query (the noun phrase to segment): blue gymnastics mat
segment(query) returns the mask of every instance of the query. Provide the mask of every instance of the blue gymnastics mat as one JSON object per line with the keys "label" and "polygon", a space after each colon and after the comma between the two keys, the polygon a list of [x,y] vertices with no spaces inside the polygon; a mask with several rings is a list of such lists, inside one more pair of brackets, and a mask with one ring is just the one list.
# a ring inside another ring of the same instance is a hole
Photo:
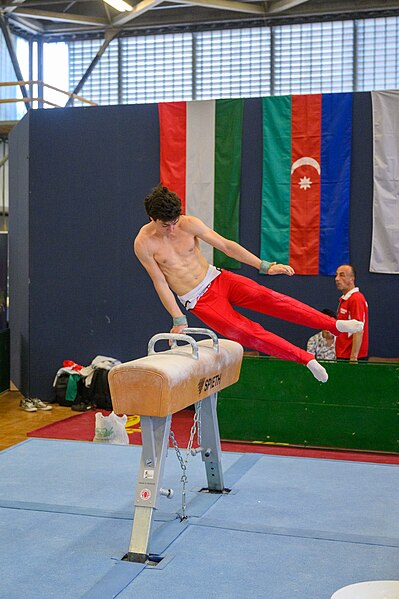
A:
{"label": "blue gymnastics mat", "polygon": [[124,599],[209,599],[329,599],[336,590],[346,585],[366,580],[399,579],[399,505],[397,498],[399,466],[253,454],[223,453],[223,467],[226,487],[232,490],[230,494],[220,495],[199,492],[206,484],[205,469],[200,456],[190,459],[188,470],[188,520],[182,522],[175,515],[181,508],[180,483],[181,469],[172,449],[167,457],[163,487],[173,487],[176,495],[170,500],[163,498],[155,517],[150,550],[163,558],[157,566],[129,563],[121,560],[128,549],[132,523],[134,493],[141,447],[123,446],[32,438],[0,453],[0,599],[110,599],[115,596]]}

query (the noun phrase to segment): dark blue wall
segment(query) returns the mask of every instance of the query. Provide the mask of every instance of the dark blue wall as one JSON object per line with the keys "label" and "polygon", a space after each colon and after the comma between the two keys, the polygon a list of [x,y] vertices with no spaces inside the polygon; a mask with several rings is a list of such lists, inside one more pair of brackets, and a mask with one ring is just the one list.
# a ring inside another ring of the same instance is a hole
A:
{"label": "dark blue wall", "polygon": [[[132,242],[139,229],[147,220],[142,199],[159,180],[159,131],[156,105],[145,105],[43,110],[30,111],[10,135],[10,241],[12,378],[25,394],[49,399],[54,375],[64,359],[71,359],[86,365],[99,353],[126,360],[144,355],[148,339],[156,332],[170,330],[170,317],[161,306],[147,274],[135,258],[132,249]],[[352,182],[353,190],[351,213],[351,256],[358,269],[358,283],[370,303],[371,337],[370,355],[398,356],[399,321],[395,316],[394,298],[398,296],[399,277],[369,274],[372,197],[370,95],[355,93]],[[261,100],[255,99],[245,101],[241,209],[241,243],[253,252],[259,255],[259,232],[262,146],[261,129],[253,126],[254,121],[261,123]],[[260,277],[252,268],[244,266],[241,272],[285,293],[290,294],[318,308],[336,308],[338,297],[333,277]],[[302,346],[313,331],[258,315],[257,319],[273,331]],[[198,325],[199,321],[190,316],[190,324]],[[390,314],[392,322],[387,326],[386,321]]]}
{"label": "dark blue wall", "polygon": [[12,132],[12,144],[16,151],[10,152],[9,163],[10,182],[9,187],[10,198],[12,198],[12,206],[9,217],[9,270],[10,304],[12,308],[9,315],[10,335],[10,351],[11,379],[18,388],[24,390],[29,388],[29,344],[30,340],[29,327],[29,274],[30,252],[29,215],[29,119],[24,118]]}
{"label": "dark blue wall", "polygon": [[8,327],[7,291],[8,255],[8,233],[6,232],[0,231],[0,332]]}

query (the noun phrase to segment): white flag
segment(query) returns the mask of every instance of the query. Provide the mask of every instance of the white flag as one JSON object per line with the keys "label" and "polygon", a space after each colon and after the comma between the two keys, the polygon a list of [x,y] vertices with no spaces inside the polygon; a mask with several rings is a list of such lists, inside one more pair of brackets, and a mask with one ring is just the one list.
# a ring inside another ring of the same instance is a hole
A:
{"label": "white flag", "polygon": [[374,154],[373,159],[374,182],[373,205],[373,223],[370,271],[378,273],[399,274],[399,91],[379,91],[372,93]]}

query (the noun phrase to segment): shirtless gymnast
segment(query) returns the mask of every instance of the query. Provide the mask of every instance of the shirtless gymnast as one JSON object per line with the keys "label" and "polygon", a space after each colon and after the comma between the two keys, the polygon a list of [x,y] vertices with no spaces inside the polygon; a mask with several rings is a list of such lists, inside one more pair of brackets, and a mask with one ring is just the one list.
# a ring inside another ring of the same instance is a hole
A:
{"label": "shirtless gymnast", "polygon": [[318,381],[327,382],[328,375],[324,367],[315,360],[313,355],[266,330],[259,324],[234,311],[234,306],[239,306],[282,319],[320,330],[329,330],[335,337],[345,332],[354,333],[363,330],[363,323],[356,320],[336,320],[290,297],[266,288],[252,280],[225,270],[220,270],[209,264],[200,251],[199,240],[203,240],[230,257],[254,267],[261,273],[269,275],[285,274],[289,276],[295,275],[291,266],[262,260],[235,242],[224,238],[208,227],[197,217],[181,215],[181,203],[177,195],[159,184],[145,199],[145,207],[151,221],[142,227],[135,240],[134,247],[135,253],[151,278],[160,300],[173,319],[172,333],[181,333],[187,326],[187,319],[176,301],[174,292],[186,310],[192,312],[209,327],[226,337],[248,347],[278,358],[295,361],[306,366]]}

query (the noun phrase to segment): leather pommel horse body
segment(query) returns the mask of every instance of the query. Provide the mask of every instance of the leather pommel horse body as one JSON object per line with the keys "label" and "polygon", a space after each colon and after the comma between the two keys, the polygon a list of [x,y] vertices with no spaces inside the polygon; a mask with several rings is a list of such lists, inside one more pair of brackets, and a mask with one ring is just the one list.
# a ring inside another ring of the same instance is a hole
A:
{"label": "leather pommel horse body", "polygon": [[[135,508],[131,540],[127,557],[129,561],[146,562],[149,558],[149,544],[153,512],[157,507],[161,495],[171,496],[173,491],[160,488],[169,441],[172,414],[193,404],[201,414],[201,447],[194,453],[201,453],[205,465],[209,491],[222,493],[224,489],[221,461],[220,437],[216,412],[217,392],[237,382],[239,378],[243,354],[243,347],[234,341],[218,339],[214,332],[204,329],[190,329],[181,335],[167,333],[156,335],[148,342],[148,356],[116,366],[109,372],[109,382],[114,412],[140,416],[143,446],[134,502]],[[155,352],[155,344],[163,338],[173,342],[168,351]],[[196,342],[190,334],[208,335],[212,338]],[[179,347],[176,341],[183,341],[187,344]]]}

